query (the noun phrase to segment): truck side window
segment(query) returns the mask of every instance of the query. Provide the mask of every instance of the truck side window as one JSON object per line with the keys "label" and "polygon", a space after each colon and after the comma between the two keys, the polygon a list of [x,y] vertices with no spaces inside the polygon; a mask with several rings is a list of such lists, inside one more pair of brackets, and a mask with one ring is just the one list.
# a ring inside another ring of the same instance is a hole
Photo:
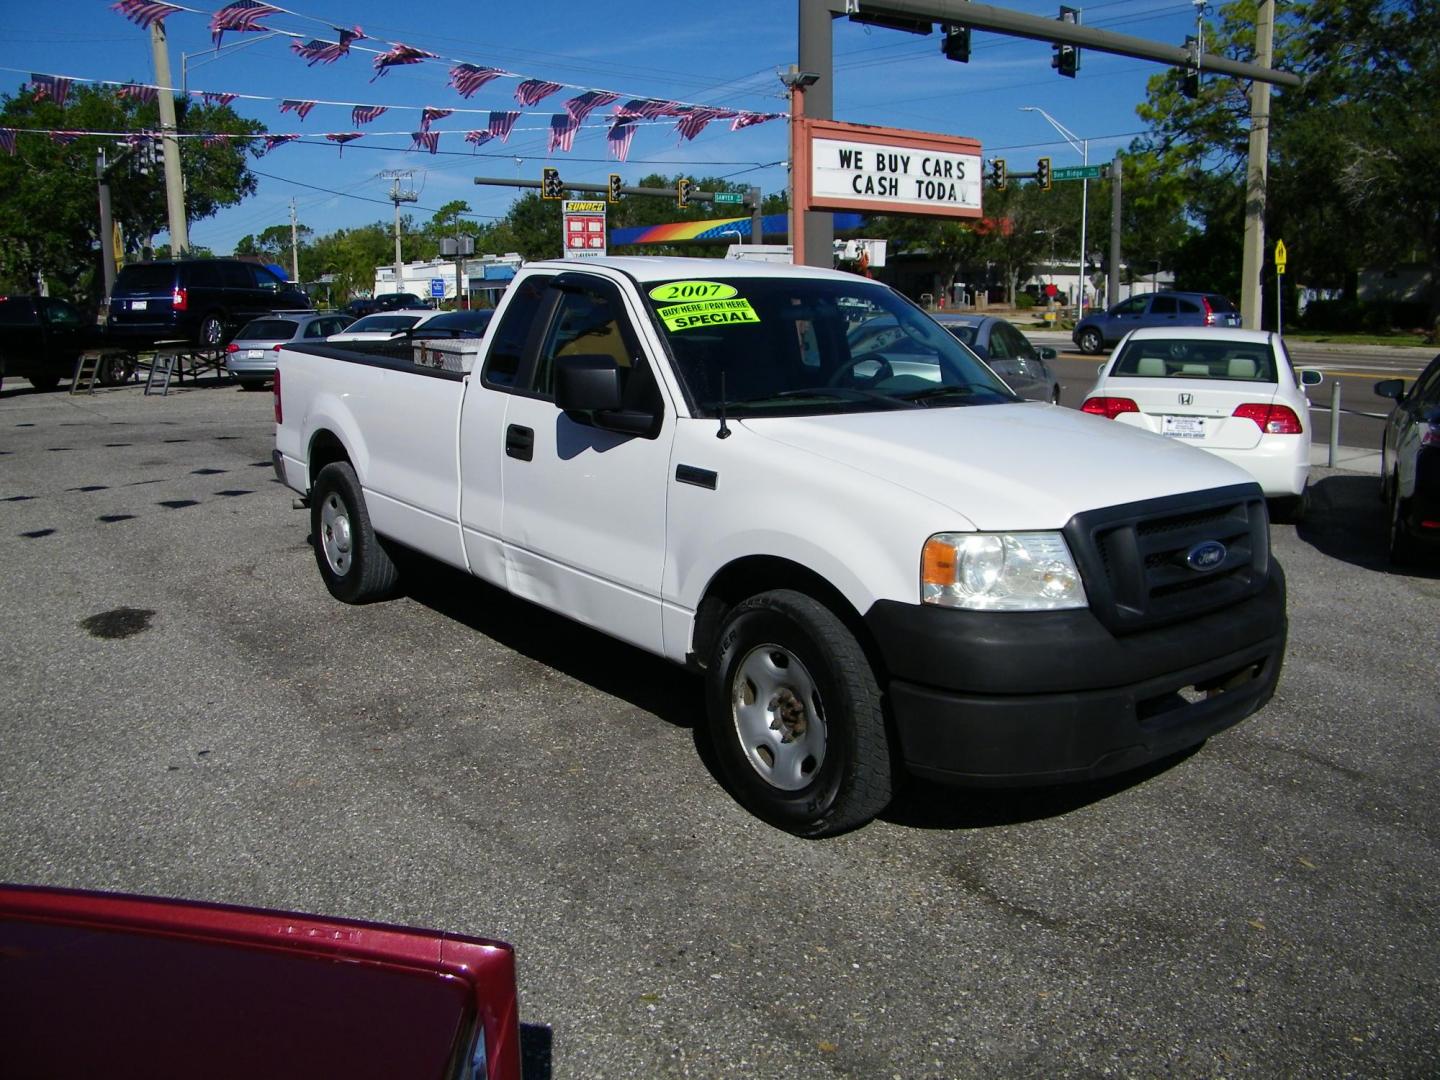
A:
{"label": "truck side window", "polygon": [[554,360],[559,357],[577,355],[600,355],[611,357],[621,369],[631,369],[638,351],[633,344],[618,293],[607,283],[597,280],[592,284],[567,287],[560,297],[537,362],[532,389],[541,396],[554,396]]}
{"label": "truck side window", "polygon": [[488,386],[508,388],[514,385],[523,357],[527,341],[542,305],[548,298],[549,277],[535,276],[511,286],[516,291],[491,333],[492,338],[482,373],[482,382]]}

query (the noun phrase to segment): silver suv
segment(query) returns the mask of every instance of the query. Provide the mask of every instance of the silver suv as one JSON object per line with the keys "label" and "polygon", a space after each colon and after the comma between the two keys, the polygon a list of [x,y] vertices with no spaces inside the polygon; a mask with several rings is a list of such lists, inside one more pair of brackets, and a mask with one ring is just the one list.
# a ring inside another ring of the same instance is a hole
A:
{"label": "silver suv", "polygon": [[1094,355],[1116,344],[1131,330],[1154,327],[1166,328],[1211,326],[1232,328],[1240,326],[1240,313],[1227,298],[1217,293],[1162,291],[1133,296],[1110,307],[1107,311],[1092,313],[1078,322],[1072,333],[1072,339],[1082,352]]}

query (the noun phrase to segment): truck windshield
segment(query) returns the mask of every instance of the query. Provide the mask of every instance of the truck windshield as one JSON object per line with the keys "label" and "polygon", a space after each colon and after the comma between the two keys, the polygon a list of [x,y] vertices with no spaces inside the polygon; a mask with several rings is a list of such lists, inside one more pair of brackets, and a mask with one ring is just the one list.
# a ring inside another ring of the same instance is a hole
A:
{"label": "truck windshield", "polygon": [[924,312],[887,287],[866,279],[843,280],[776,276],[673,281],[643,285],[656,324],[668,346],[693,415],[714,418],[721,410],[733,417],[1004,403],[1019,400],[975,355]]}

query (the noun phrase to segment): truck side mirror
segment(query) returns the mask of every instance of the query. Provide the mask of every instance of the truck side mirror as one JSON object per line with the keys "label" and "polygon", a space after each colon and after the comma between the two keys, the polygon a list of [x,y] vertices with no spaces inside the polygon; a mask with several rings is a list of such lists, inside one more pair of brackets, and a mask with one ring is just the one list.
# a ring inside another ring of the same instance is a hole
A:
{"label": "truck side mirror", "polygon": [[575,422],[619,433],[653,437],[656,433],[658,417],[650,411],[624,408],[622,372],[614,357],[603,354],[577,354],[555,358],[555,398],[557,406]]}

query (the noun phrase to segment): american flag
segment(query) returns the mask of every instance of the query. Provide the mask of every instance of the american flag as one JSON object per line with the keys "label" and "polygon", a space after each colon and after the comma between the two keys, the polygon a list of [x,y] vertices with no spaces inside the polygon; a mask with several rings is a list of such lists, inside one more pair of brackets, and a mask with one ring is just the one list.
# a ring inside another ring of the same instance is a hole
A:
{"label": "american flag", "polygon": [[203,136],[202,141],[202,146],[209,147],[228,146],[230,140],[232,136],[227,133],[210,133]]}
{"label": "american flag", "polygon": [[607,132],[607,143],[613,157],[622,162],[627,160],[628,154],[636,129],[635,118],[622,116],[615,119]]}
{"label": "american flag", "polygon": [[709,122],[718,119],[729,118],[735,115],[734,111],[708,106],[693,106],[681,116],[676,126],[677,131],[685,140],[692,140],[702,132]]}
{"label": "american flag", "polygon": [[612,103],[618,99],[618,94],[607,91],[588,91],[564,102],[564,107],[567,113],[575,119],[577,123],[583,123],[590,113],[596,109]]}
{"label": "american flag", "polygon": [[477,149],[482,145],[491,140],[494,136],[487,130],[470,130],[464,137],[465,141],[472,143]]}
{"label": "american flag", "polygon": [[81,132],[68,130],[50,131],[50,136],[53,143],[59,146],[66,146],[72,143],[80,136]]}
{"label": "american flag", "polygon": [[556,114],[551,117],[549,126],[548,145],[548,152],[554,152],[557,148],[565,152],[571,152],[573,145],[574,135],[579,126],[578,122],[573,116],[566,114]]}
{"label": "american flag", "polygon": [[202,92],[201,97],[206,104],[211,105],[227,106],[237,99],[237,94],[228,92]]}
{"label": "american flag", "polygon": [[258,0],[232,0],[234,1],[213,14],[210,26],[213,42],[218,51],[225,30],[244,31],[267,31],[267,28],[259,24],[258,20],[268,15],[279,12],[279,8],[263,3]]}
{"label": "american flag", "polygon": [[480,66],[465,63],[461,63],[450,69],[449,83],[464,97],[468,98],[490,81],[505,73],[500,69]]}
{"label": "american flag", "polygon": [[287,134],[283,135],[268,135],[264,137],[265,149],[261,152],[261,156],[268,153],[277,147],[286,143],[297,140],[300,136],[292,134]]}
{"label": "american flag", "polygon": [[373,62],[376,72],[371,81],[386,73],[390,67],[418,63],[426,59],[437,58],[437,54],[432,53],[400,43],[395,43],[389,51],[376,56]]}
{"label": "american flag", "polygon": [[563,88],[562,84],[535,79],[528,79],[518,85],[515,92],[515,97],[518,103],[525,107],[532,107],[540,102],[544,98]]}
{"label": "american flag", "polygon": [[730,131],[737,131],[747,127],[763,123],[781,117],[782,113],[768,113],[740,112],[731,123]]}
{"label": "american flag", "polygon": [[64,107],[71,84],[71,79],[56,76],[35,74],[31,73],[30,78],[30,85],[36,101],[47,100],[53,100],[57,105]]}
{"label": "american flag", "polygon": [[351,132],[349,133],[330,133],[325,135],[326,139],[338,144],[341,158],[343,156],[343,146],[347,143],[363,137],[361,132]]}
{"label": "american flag", "polygon": [[0,128],[0,149],[3,149],[8,155],[13,156],[16,154],[16,129],[12,128]]}
{"label": "american flag", "polygon": [[279,109],[281,113],[294,111],[302,121],[306,118],[311,110],[316,106],[317,102],[310,100],[285,99],[280,102]]}
{"label": "american flag", "polygon": [[449,116],[453,114],[453,109],[425,106],[422,111],[421,122],[421,129],[428,132],[433,122]]}
{"label": "american flag", "polygon": [[412,143],[411,150],[427,149],[430,154],[436,154],[438,150],[438,144],[441,132],[431,131],[412,132]]}
{"label": "american flag", "polygon": [[644,98],[637,98],[627,102],[616,110],[618,115],[624,117],[647,119],[655,119],[667,116],[674,115],[679,106],[676,102]]}
{"label": "american flag", "polygon": [[142,28],[147,29],[154,23],[161,23],[168,15],[183,10],[182,8],[155,0],[120,0],[120,2],[113,4],[111,10],[117,11]]}
{"label": "american flag", "polygon": [[132,82],[119,87],[115,92],[117,97],[148,103],[156,102],[158,98],[158,88],[152,85],[140,84]]}
{"label": "american flag", "polygon": [[388,111],[388,107],[372,105],[360,105],[352,108],[352,125],[358,126],[372,122]]}
{"label": "american flag", "polygon": [[494,137],[498,138],[502,141],[507,141],[521,113],[512,111],[492,111],[489,115],[488,131]]}
{"label": "american flag", "polygon": [[351,42],[367,37],[359,26],[349,29],[335,28],[339,36],[338,43],[319,39],[314,39],[303,44],[292,41],[290,49],[310,62],[307,66],[313,66],[317,63],[331,63],[348,54]]}

